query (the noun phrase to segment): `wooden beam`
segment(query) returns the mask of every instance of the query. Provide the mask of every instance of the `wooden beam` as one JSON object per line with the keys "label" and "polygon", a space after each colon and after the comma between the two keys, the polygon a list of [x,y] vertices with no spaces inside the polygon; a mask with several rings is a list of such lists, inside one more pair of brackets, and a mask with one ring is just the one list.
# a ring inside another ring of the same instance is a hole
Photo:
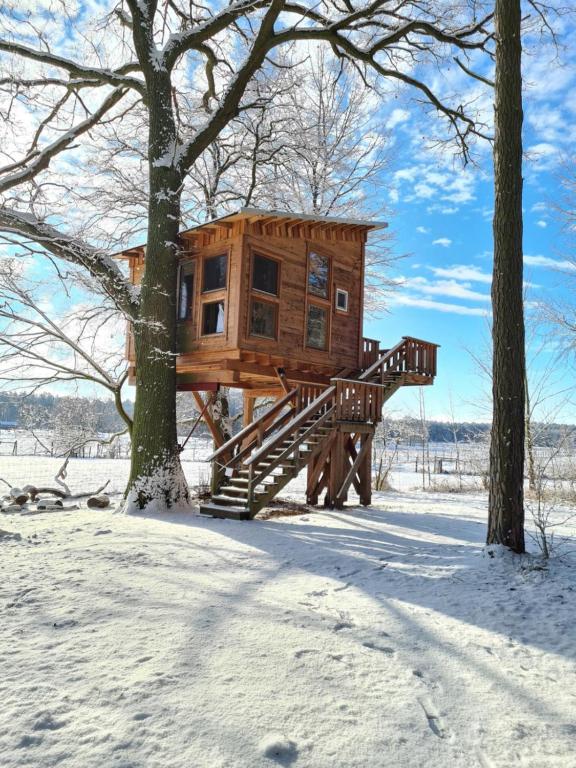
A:
{"label": "wooden beam", "polygon": [[[200,392],[192,391],[192,394],[197,405],[201,412],[204,410],[204,414],[203,418],[213,438],[216,448],[220,448],[225,442],[224,436],[218,426],[212,418],[209,407],[205,409],[206,403],[199,393]],[[210,393],[207,397],[211,397]]]}
{"label": "wooden beam", "polygon": [[280,382],[280,384],[285,393],[291,392],[291,388],[288,383],[285,373],[284,369],[280,367],[275,367],[275,371]]}
{"label": "wooden beam", "polygon": [[337,435],[337,431],[335,429],[330,436],[315,462],[308,467],[307,489],[306,494],[308,503],[313,504],[317,504],[319,492],[318,488],[320,477],[323,471],[327,474],[328,466],[327,464],[332,447]]}
{"label": "wooden beam", "polygon": [[367,451],[364,460],[360,466],[358,472],[359,485],[360,485],[359,491],[360,503],[364,506],[368,506],[371,504],[372,484],[372,449],[373,435],[362,435],[362,440],[365,440],[368,445]]}
{"label": "wooden beam", "polygon": [[245,427],[249,425],[253,420],[255,398],[251,393],[250,395],[244,390],[243,397],[243,413],[242,426]]}
{"label": "wooden beam", "polygon": [[346,493],[354,477],[358,471],[360,466],[365,459],[367,452],[371,451],[372,439],[372,435],[370,434],[367,439],[362,440],[361,448],[339,489],[336,498],[337,504],[343,502]]}

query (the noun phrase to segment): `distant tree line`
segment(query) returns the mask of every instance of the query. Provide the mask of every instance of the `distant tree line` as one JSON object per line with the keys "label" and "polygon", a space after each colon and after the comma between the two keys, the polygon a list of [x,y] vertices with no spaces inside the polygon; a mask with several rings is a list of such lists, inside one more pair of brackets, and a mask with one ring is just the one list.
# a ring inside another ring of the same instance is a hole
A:
{"label": "distant tree line", "polygon": [[[113,401],[104,399],[83,397],[59,396],[46,393],[25,396],[11,393],[0,393],[0,423],[6,425],[14,424],[18,428],[50,429],[55,427],[57,421],[61,419],[64,412],[81,414],[81,420],[92,425],[96,433],[111,433],[121,431],[125,426],[120,417]],[[132,401],[125,401],[124,406],[130,415],[134,409]]]}
{"label": "distant tree line", "polygon": [[[120,432],[125,426],[118,414],[113,401],[104,399],[83,397],[59,396],[45,393],[25,396],[11,393],[0,393],[0,425],[28,429],[54,429],[66,413],[74,418],[74,413],[86,424],[90,424],[95,433],[109,433]],[[488,441],[490,433],[490,423],[464,422],[454,423],[426,420],[425,439],[432,443],[475,443]],[[420,445],[423,438],[422,424],[419,419],[406,417],[401,419],[388,419],[383,424],[383,438],[388,441],[397,441],[405,445]],[[572,425],[552,424],[536,424],[537,442],[538,447],[555,447],[561,444],[576,447],[576,430]],[[181,404],[179,410],[179,433],[183,435],[194,422],[197,414]],[[233,392],[231,403],[232,427],[235,432],[240,428],[241,398]],[[128,400],[123,403],[127,413],[133,414],[133,402]],[[205,426],[201,423],[195,431],[196,435],[206,433]]]}

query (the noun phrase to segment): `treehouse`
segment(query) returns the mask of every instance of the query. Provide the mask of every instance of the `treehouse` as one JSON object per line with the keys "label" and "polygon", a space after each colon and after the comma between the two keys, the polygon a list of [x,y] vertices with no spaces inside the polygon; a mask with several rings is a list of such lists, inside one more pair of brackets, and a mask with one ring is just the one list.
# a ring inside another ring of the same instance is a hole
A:
{"label": "treehouse", "polygon": [[[291,479],[307,467],[307,500],[314,505],[325,490],[325,505],[341,507],[353,485],[363,504],[370,504],[372,437],[385,401],[401,386],[431,385],[435,378],[437,345],[407,336],[390,349],[380,349],[379,341],[363,337],[365,250],[368,233],[386,226],[382,223],[245,208],[237,212],[181,233],[178,293],[175,301],[178,323],[177,389],[193,393],[218,447],[212,456],[213,470],[212,499],[200,508],[204,514],[241,519],[253,517]],[[225,443],[210,415],[209,397],[220,386],[241,388],[244,396],[244,429]],[[145,246],[125,250],[120,256],[129,260],[131,280],[137,285],[143,270]],[[275,397],[276,403],[258,419],[253,419],[255,397]],[[130,378],[134,380],[134,354],[130,331],[127,342]]]}

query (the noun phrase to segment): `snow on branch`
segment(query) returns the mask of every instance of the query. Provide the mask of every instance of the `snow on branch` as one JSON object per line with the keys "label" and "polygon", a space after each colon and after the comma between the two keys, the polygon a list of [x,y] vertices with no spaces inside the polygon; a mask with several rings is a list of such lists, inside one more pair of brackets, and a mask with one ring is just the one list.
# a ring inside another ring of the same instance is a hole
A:
{"label": "snow on branch", "polygon": [[52,53],[48,51],[41,51],[12,41],[0,39],[0,51],[4,51],[19,57],[50,65],[68,72],[75,78],[79,78],[94,85],[101,85],[106,84],[118,87],[131,88],[142,94],[145,94],[145,85],[143,81],[128,74],[138,69],[138,65],[134,63],[128,63],[115,69],[109,69],[85,66],[78,62]]}
{"label": "snow on branch", "polygon": [[12,233],[32,240],[51,254],[68,262],[84,268],[97,280],[103,291],[126,316],[133,318],[138,314],[139,299],[130,283],[125,278],[116,262],[105,253],[80,240],[61,232],[53,226],[38,219],[32,214],[0,206],[0,231]]}
{"label": "snow on branch", "polygon": [[[56,140],[40,151],[34,149],[16,165],[25,166],[16,172],[1,177],[4,169],[0,168],[0,194],[14,187],[31,180],[42,171],[47,169],[54,157],[67,149],[80,136],[96,125],[106,113],[120,101],[126,93],[126,89],[117,88],[103,101],[99,108],[83,121],[74,126]],[[10,168],[14,167],[13,163]]]}

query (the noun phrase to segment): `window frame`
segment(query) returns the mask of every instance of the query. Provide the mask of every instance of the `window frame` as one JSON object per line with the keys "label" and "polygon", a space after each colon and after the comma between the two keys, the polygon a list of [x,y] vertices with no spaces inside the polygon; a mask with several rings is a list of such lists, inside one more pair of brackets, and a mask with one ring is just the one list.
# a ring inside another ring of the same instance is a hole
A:
{"label": "window frame", "polygon": [[[336,286],[335,293],[335,311],[344,314],[349,314],[349,290],[337,287]],[[338,304],[338,299],[339,295],[345,296],[345,307],[340,307]]]}
{"label": "window frame", "polygon": [[[179,263],[178,278],[178,287],[177,298],[176,315],[177,323],[182,324],[194,324],[195,320],[195,315],[197,303],[196,293],[197,283],[196,277],[198,272],[196,259],[189,259]],[[181,301],[181,291],[182,279],[191,276],[193,284],[192,289],[192,294],[188,301],[189,306],[188,308],[189,314],[185,317],[180,317]]]}
{"label": "window frame", "polygon": [[[225,296],[220,298],[215,298],[209,301],[205,301],[201,303],[200,328],[201,331],[200,336],[204,338],[212,338],[216,336],[221,336],[225,335],[226,331],[227,315],[226,300]],[[222,331],[218,331],[207,333],[204,331],[205,325],[204,320],[206,308],[210,305],[215,304],[221,304],[223,305],[223,327]]]}
{"label": "window frame", "polygon": [[[333,306],[333,264],[334,254],[324,250],[315,243],[309,243],[307,249],[305,287],[305,302],[304,333],[303,346],[305,350],[309,350],[314,352],[329,355],[331,352],[331,341]],[[309,286],[310,262],[312,253],[315,253],[328,260],[327,298],[322,297],[309,291]],[[308,323],[309,309],[310,305],[314,305],[325,311],[327,320],[325,346],[322,348],[309,345],[308,340]]]}
{"label": "window frame", "polygon": [[[306,294],[310,296],[315,300],[331,302],[331,297],[332,271],[333,267],[332,262],[332,255],[321,250],[316,247],[309,247],[307,253],[306,278]],[[328,272],[326,280],[326,296],[320,295],[310,290],[310,282],[309,284],[311,261],[312,254],[315,254],[328,261]]]}
{"label": "window frame", "polygon": [[[279,301],[270,301],[256,291],[254,296],[251,292],[249,306],[249,315],[248,319],[249,325],[249,335],[254,338],[263,339],[270,341],[276,341],[278,338],[279,312]],[[254,332],[252,328],[252,311],[254,302],[258,302],[262,304],[268,305],[273,307],[275,311],[274,318],[274,336],[268,336]]]}
{"label": "window frame", "polygon": [[[255,293],[278,300],[280,295],[281,275],[281,269],[282,263],[280,259],[268,255],[260,250],[253,249],[250,253],[250,281],[249,286],[250,294]],[[254,286],[255,261],[256,257],[259,257],[275,263],[277,267],[276,293],[271,293],[255,287]]]}
{"label": "window frame", "polygon": [[[260,341],[277,342],[279,338],[280,314],[282,286],[282,269],[283,263],[281,258],[270,253],[262,247],[249,247],[249,272],[248,295],[246,318],[246,329],[247,339],[256,339]],[[275,330],[275,337],[270,337],[252,333],[252,304],[254,300],[258,301],[267,302],[276,306]],[[277,294],[275,295],[253,287],[253,280],[255,261],[255,256],[259,256],[277,263],[278,270],[277,277]]]}
{"label": "window frame", "polygon": [[[329,352],[330,342],[331,319],[330,307],[319,302],[313,301],[308,301],[306,304],[305,327],[305,348],[319,352]],[[325,312],[326,320],[325,345],[322,347],[316,346],[309,343],[308,322],[309,324],[309,313],[312,306]]]}
{"label": "window frame", "polygon": [[[224,251],[220,251],[214,254],[206,254],[201,257],[202,264],[200,289],[200,293],[202,296],[215,293],[219,291],[227,291],[228,287],[230,260],[229,250]],[[226,258],[226,265],[224,285],[219,287],[206,289],[204,288],[206,276],[206,262],[215,259],[222,257]]]}

